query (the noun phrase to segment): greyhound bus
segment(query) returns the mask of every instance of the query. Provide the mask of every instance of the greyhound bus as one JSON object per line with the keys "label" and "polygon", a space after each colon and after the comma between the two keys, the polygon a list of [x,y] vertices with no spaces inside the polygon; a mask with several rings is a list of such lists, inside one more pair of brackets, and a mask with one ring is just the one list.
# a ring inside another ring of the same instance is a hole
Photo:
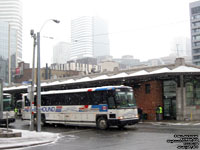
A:
{"label": "greyhound bus", "polygon": [[[0,118],[0,124],[7,124],[15,122],[15,115],[14,108],[12,104],[12,102],[11,95],[9,94],[3,93],[3,118]],[[8,123],[7,121],[8,118]]]}
{"label": "greyhound bus", "polygon": [[[127,125],[131,125],[135,124],[139,121],[136,103],[134,96],[133,89],[127,86],[105,86],[103,87],[89,88],[81,89],[77,89],[61,90],[53,91],[41,92],[41,121],[44,125],[46,123],[55,124],[60,123],[70,125],[68,124],[75,125],[96,125],[100,129],[106,129],[110,126],[114,126],[123,127]],[[28,98],[28,94],[24,94],[22,99],[22,120],[30,120],[30,102]],[[32,107],[34,114],[35,112],[35,107]],[[36,107],[36,95],[34,99]]]}

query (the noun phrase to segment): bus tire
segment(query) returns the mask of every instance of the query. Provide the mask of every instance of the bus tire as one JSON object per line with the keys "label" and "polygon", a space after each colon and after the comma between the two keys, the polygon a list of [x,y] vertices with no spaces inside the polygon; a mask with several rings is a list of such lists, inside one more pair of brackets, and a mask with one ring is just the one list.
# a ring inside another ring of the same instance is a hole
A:
{"label": "bus tire", "polygon": [[97,120],[97,128],[103,130],[107,129],[108,127],[108,123],[106,118],[104,117],[99,117]]}

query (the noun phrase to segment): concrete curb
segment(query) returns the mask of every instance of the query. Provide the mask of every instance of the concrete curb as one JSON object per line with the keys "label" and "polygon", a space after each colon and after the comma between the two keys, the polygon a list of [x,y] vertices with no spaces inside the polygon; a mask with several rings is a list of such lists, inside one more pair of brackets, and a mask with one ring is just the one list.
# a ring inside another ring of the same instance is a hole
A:
{"label": "concrete curb", "polygon": [[20,137],[0,138],[0,150],[3,149],[7,149],[20,148],[33,146],[40,145],[49,144],[54,142],[58,140],[59,136],[59,134],[57,133],[42,132],[38,132],[23,130],[16,130],[14,131],[18,131],[22,132],[22,137]]}
{"label": "concrete curb", "polygon": [[17,145],[9,146],[5,146],[1,147],[0,145],[0,150],[8,149],[19,148],[27,147],[40,145],[53,143],[55,141],[47,141],[49,142],[44,142],[29,144]]}

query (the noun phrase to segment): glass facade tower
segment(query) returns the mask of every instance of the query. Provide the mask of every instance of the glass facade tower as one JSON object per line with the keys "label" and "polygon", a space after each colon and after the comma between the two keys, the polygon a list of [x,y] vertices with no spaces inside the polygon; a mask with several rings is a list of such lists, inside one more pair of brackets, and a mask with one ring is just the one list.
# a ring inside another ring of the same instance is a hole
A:
{"label": "glass facade tower", "polygon": [[71,42],[72,44],[70,54],[70,59],[77,59],[87,57],[94,57],[105,56],[110,55],[109,42],[108,34],[108,30],[107,23],[102,19],[98,17],[82,16],[84,17],[82,17],[72,20],[71,25]]}
{"label": "glass facade tower", "polygon": [[17,31],[14,29],[10,28],[10,27],[9,23],[0,21],[0,79],[2,79],[4,83],[8,83],[13,81],[12,77],[15,72],[16,64],[16,56],[17,38]]}
{"label": "glass facade tower", "polygon": [[22,5],[20,0],[0,0],[0,21],[8,22],[10,26],[11,30],[14,29],[18,32],[16,32],[17,41],[16,57],[16,64],[17,66],[18,62],[22,61]]}

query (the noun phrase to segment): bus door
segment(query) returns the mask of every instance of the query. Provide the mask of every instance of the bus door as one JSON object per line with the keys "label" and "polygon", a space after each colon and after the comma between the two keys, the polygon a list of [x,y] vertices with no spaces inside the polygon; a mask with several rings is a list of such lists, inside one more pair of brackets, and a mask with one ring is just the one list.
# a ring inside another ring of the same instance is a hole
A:
{"label": "bus door", "polygon": [[107,96],[108,110],[108,118],[112,119],[116,119],[116,112],[117,114],[116,109],[115,97],[114,99],[115,96],[113,91],[106,91],[108,92]]}

